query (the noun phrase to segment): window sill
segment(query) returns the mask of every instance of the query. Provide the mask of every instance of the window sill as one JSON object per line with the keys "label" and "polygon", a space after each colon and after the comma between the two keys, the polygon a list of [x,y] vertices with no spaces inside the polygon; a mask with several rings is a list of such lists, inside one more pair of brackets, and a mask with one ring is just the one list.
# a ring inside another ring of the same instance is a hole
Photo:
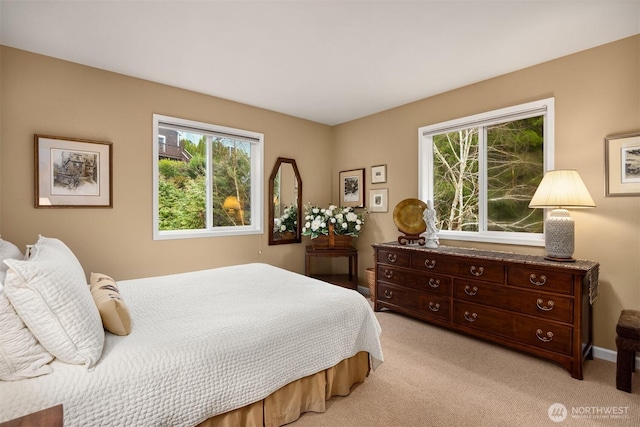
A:
{"label": "window sill", "polygon": [[180,239],[199,238],[222,237],[261,234],[264,232],[260,229],[245,227],[241,228],[237,227],[231,227],[228,229],[221,229],[213,231],[211,230],[179,230],[154,232],[153,240],[163,240]]}

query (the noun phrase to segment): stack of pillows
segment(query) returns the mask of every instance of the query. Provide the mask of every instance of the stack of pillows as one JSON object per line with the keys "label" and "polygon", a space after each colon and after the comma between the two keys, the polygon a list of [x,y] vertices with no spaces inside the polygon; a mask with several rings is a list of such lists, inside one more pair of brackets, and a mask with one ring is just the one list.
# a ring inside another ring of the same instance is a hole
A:
{"label": "stack of pillows", "polygon": [[107,275],[92,273],[89,286],[83,269],[71,250],[60,240],[40,236],[36,244],[28,247],[26,256],[12,243],[0,239],[0,380],[17,380],[34,377],[52,372],[50,362],[55,358],[67,363],[82,365],[89,368],[96,364],[102,353],[106,330],[117,335],[128,335],[131,330],[131,321],[128,309],[121,297],[116,282]]}

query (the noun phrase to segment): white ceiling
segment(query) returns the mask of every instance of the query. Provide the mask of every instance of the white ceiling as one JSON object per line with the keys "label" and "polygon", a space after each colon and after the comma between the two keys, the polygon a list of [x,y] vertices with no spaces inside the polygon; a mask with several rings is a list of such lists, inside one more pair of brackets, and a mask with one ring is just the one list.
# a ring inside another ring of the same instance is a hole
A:
{"label": "white ceiling", "polygon": [[107,70],[232,100],[331,125],[351,120],[542,62],[640,33],[640,0],[522,0],[322,1],[222,1],[218,0],[40,1],[0,0],[0,43],[9,46]]}

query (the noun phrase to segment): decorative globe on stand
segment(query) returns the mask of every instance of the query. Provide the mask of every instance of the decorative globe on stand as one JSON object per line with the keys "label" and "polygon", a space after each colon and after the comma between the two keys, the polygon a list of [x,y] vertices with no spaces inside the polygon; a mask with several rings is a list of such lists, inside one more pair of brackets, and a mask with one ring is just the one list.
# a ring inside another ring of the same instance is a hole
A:
{"label": "decorative globe on stand", "polygon": [[394,222],[397,228],[403,235],[398,237],[398,242],[402,245],[410,244],[416,242],[423,247],[426,241],[425,237],[420,235],[428,229],[423,218],[423,214],[428,205],[421,200],[413,198],[409,198],[398,203],[394,209],[393,214]]}

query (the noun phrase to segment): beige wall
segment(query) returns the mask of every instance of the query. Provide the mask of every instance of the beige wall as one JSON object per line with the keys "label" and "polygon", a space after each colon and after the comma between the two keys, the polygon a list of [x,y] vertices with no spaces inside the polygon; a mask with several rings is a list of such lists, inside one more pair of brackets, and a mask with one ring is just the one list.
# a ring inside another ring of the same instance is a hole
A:
{"label": "beige wall", "polygon": [[[328,202],[331,189],[325,184],[330,178],[332,127],[192,92],[79,65],[2,46],[1,51],[1,92],[0,169],[3,185],[0,192],[0,230],[2,237],[22,247],[35,241],[39,234],[62,239],[74,250],[87,272],[100,271],[119,279],[156,275],[248,262],[267,262],[298,272],[304,272],[304,246],[299,244],[268,246],[268,234],[234,237],[152,241],[152,114],[156,113],[265,133],[264,173],[265,189],[277,156],[295,158],[303,181],[303,198]],[[33,137],[35,133],[113,142],[113,209],[34,209]],[[265,228],[267,224],[267,197],[265,197]]]}
{"label": "beige wall", "polygon": [[[337,171],[366,166],[367,192],[372,188],[389,188],[389,213],[370,213],[365,231],[357,240],[361,261],[361,272],[373,265],[371,243],[396,240],[398,233],[393,222],[392,210],[404,198],[418,197],[418,127],[548,97],[555,97],[556,123],[555,169],[571,168],[579,171],[597,206],[593,209],[571,211],[576,223],[576,246],[575,257],[600,261],[601,267],[600,279],[601,293],[594,306],[594,341],[597,346],[615,349],[615,324],[622,308],[640,309],[640,197],[604,197],[604,138],[608,135],[640,131],[640,35],[439,95],[337,126],[335,130],[335,149],[342,153],[333,162],[334,196],[337,200]],[[441,244],[481,247],[526,253],[544,254],[543,248],[516,246],[484,245],[442,240]],[[370,185],[370,166],[387,163],[387,183]]]}
{"label": "beige wall", "polygon": [[[371,243],[396,240],[398,234],[392,221],[392,209],[400,200],[417,195],[417,166],[418,128],[433,123],[552,96],[556,99],[556,168],[575,168],[580,172],[598,208],[571,212],[576,221],[576,256],[601,262],[601,294],[594,307],[595,345],[615,350],[615,324],[621,308],[640,308],[640,197],[604,197],[604,136],[640,130],[640,35],[336,126],[334,128],[257,108],[21,51],[3,46],[0,52],[0,232],[4,238],[22,246],[33,242],[39,234],[62,238],[77,254],[87,271],[101,271],[120,279],[170,273],[247,262],[267,262],[302,273],[304,244],[267,246],[267,235],[153,242],[151,218],[152,186],[151,115],[158,113],[265,133],[265,184],[277,156],[295,157],[303,180],[303,203],[327,204],[338,200],[338,171],[366,167],[366,191],[372,188],[389,188],[389,212],[369,214],[364,233],[355,241],[360,251],[360,279],[365,285],[365,268],[373,266]],[[34,209],[33,204],[33,133],[109,141],[114,143],[114,209]],[[387,183],[370,185],[370,166],[387,163]],[[541,254],[543,248],[476,244],[472,246]],[[441,243],[463,245],[462,241]]]}

